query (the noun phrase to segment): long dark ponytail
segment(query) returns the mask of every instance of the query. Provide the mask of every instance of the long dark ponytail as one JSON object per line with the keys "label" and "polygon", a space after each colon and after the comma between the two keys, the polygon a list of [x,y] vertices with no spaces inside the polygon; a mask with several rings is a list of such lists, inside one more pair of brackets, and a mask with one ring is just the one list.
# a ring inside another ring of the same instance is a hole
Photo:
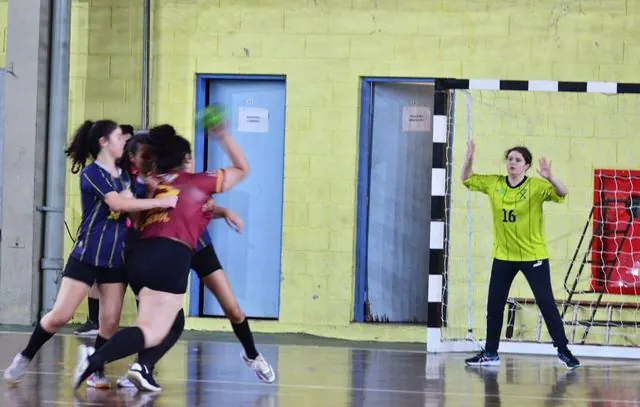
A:
{"label": "long dark ponytail", "polygon": [[87,161],[90,157],[95,160],[100,151],[100,138],[108,138],[111,133],[118,128],[118,124],[111,120],[99,120],[95,122],[87,120],[77,129],[71,142],[65,151],[66,156],[72,160],[72,167],[71,172],[75,174],[82,170],[85,166]]}

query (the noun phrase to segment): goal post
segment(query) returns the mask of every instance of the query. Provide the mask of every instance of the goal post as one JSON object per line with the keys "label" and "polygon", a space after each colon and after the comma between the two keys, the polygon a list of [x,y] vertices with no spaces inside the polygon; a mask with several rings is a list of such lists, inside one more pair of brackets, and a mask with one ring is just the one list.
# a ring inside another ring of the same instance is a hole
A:
{"label": "goal post", "polygon": [[[434,114],[434,144],[441,143],[444,172],[436,177],[443,181],[444,207],[440,219],[432,217],[431,254],[428,300],[430,309],[426,343],[428,352],[476,352],[483,346],[486,326],[486,305],[492,257],[493,230],[489,202],[485,195],[466,191],[460,180],[460,171],[468,140],[476,142],[475,173],[504,174],[504,152],[511,147],[525,144],[535,156],[528,176],[537,176],[538,160],[542,156],[551,160],[553,173],[567,185],[570,192],[564,203],[545,203],[545,232],[551,267],[553,292],[564,322],[570,348],[576,356],[598,356],[614,358],[640,358],[640,178],[640,161],[634,152],[640,126],[640,84],[583,82],[477,80],[439,79],[436,83]],[[519,274],[513,283],[505,309],[500,348],[501,353],[556,354],[536,303],[523,275]],[[437,264],[439,249],[443,264]]]}

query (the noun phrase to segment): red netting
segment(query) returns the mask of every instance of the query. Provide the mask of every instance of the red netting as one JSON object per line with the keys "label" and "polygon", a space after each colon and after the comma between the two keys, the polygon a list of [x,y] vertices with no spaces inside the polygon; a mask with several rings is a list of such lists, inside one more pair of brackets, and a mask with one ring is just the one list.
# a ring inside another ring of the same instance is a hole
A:
{"label": "red netting", "polygon": [[637,295],[640,290],[640,171],[626,170],[613,170],[597,169],[594,174],[594,197],[592,263],[591,289],[597,292],[603,292],[612,294]]}

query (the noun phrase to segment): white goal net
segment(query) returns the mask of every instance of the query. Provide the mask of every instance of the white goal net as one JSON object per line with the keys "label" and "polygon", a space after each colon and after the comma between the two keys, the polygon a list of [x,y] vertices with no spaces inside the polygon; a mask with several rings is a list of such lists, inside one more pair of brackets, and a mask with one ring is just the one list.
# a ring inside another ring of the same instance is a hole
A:
{"label": "white goal net", "polygon": [[[616,346],[626,351],[640,344],[637,322],[640,318],[640,164],[638,152],[640,121],[640,95],[558,92],[450,90],[454,124],[449,129],[452,150],[450,200],[447,264],[444,281],[442,341],[465,341],[479,348],[485,338],[487,293],[492,260],[493,231],[489,201],[486,195],[467,191],[459,179],[468,139],[474,139],[476,146],[474,173],[506,174],[504,152],[511,147],[521,145],[528,147],[533,154],[533,164],[527,175],[537,177],[538,159],[543,156],[552,161],[553,174],[569,187],[569,195],[563,204],[544,204],[546,238],[549,251],[553,290],[570,344]],[[520,273],[513,283],[505,309],[501,343],[552,343],[525,277]]]}

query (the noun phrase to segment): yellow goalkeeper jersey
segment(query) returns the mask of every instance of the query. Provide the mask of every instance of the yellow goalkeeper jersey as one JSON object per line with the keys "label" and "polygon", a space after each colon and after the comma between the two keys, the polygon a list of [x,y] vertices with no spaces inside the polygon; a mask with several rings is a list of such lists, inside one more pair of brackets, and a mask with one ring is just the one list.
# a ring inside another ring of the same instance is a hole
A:
{"label": "yellow goalkeeper jersey", "polygon": [[494,235],[493,257],[500,260],[511,261],[535,261],[549,258],[543,228],[543,203],[549,201],[559,203],[563,201],[564,197],[559,196],[548,181],[538,178],[525,178],[518,186],[510,186],[507,181],[507,177],[502,175],[482,175],[474,174],[463,183],[469,190],[481,192],[487,195],[490,201],[492,210]]}

